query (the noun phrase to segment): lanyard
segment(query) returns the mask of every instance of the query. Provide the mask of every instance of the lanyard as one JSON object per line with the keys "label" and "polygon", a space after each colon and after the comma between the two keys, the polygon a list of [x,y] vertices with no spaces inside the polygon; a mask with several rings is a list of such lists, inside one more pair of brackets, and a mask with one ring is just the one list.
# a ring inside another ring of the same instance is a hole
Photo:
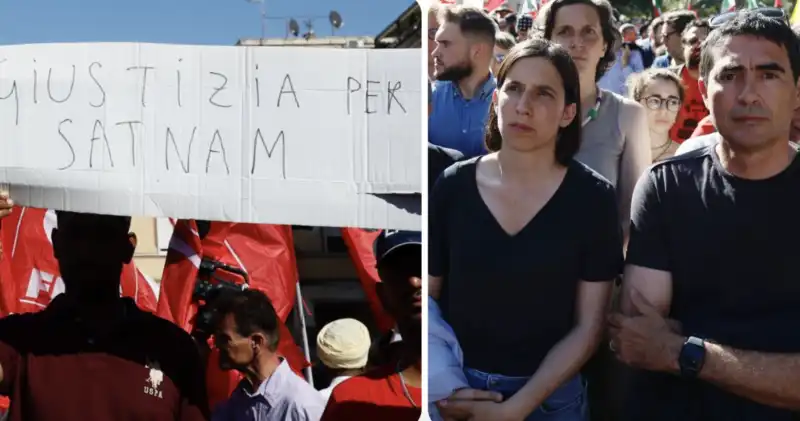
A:
{"label": "lanyard", "polygon": [[595,104],[593,108],[589,110],[587,116],[582,123],[582,127],[584,127],[590,122],[596,119],[598,115],[599,110],[602,100],[602,94],[599,87],[597,91],[597,96]]}

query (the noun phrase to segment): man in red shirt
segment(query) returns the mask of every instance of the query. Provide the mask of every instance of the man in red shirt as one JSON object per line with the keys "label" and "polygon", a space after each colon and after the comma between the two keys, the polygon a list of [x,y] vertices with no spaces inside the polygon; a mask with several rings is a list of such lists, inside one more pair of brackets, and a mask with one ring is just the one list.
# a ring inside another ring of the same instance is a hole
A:
{"label": "man in red shirt", "polygon": [[375,246],[378,273],[381,280],[377,291],[385,308],[396,320],[402,340],[402,351],[396,361],[362,375],[350,378],[334,388],[321,421],[375,420],[382,421],[418,421],[421,415],[422,396],[421,389],[422,294],[421,287],[421,235],[417,232],[384,230],[376,239]]}
{"label": "man in red shirt", "polygon": [[704,21],[695,21],[686,26],[681,36],[685,60],[685,64],[673,69],[681,79],[685,89],[685,97],[683,105],[670,132],[670,138],[675,142],[680,143],[689,138],[702,119],[708,116],[709,112],[704,103],[698,85],[699,67],[702,42],[706,39],[710,31],[710,25]]}
{"label": "man in red shirt", "polygon": [[[53,299],[49,306],[40,312],[12,315],[0,319],[0,394],[11,398],[10,421],[103,421],[124,419],[159,421],[202,421],[207,419],[203,365],[193,339],[176,325],[138,308],[132,299],[120,297],[119,283],[123,265],[132,259],[136,241],[134,234],[129,234],[130,218],[58,211],[58,227],[52,230],[53,248],[66,291]],[[0,204],[0,220],[6,205],[3,200]]]}

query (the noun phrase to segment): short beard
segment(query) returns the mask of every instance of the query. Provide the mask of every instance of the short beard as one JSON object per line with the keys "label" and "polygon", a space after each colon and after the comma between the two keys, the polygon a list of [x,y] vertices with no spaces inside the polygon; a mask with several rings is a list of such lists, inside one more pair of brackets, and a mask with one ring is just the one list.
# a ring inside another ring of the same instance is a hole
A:
{"label": "short beard", "polygon": [[467,61],[451,66],[445,68],[443,72],[439,73],[435,73],[436,80],[445,81],[459,82],[468,77],[473,73],[474,67]]}

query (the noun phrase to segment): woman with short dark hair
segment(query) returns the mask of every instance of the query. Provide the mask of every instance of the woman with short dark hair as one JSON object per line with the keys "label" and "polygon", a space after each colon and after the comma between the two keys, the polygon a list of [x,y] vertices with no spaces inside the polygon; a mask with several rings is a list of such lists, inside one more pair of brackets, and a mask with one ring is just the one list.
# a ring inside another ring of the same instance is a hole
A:
{"label": "woman with short dark hair", "polygon": [[515,45],[501,65],[486,134],[487,155],[460,162],[447,169],[431,191],[429,222],[429,292],[440,304],[445,321],[450,324],[463,350],[465,375],[471,388],[502,393],[504,402],[449,400],[439,408],[446,419],[501,420],[505,419],[587,421],[585,384],[579,372],[597,347],[601,337],[611,285],[622,265],[622,241],[613,186],[604,178],[574,159],[581,142],[578,70],[565,49],[540,37]]}

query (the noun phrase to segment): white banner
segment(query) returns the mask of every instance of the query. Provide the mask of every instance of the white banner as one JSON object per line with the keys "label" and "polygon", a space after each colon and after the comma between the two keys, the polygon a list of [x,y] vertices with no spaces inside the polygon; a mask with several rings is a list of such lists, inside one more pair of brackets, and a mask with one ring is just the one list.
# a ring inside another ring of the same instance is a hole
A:
{"label": "white banner", "polygon": [[421,50],[373,50],[288,47],[218,47],[109,43],[105,44],[49,44],[0,47],[0,184],[9,183],[16,202],[27,206],[97,213],[284,224],[409,229],[420,229],[419,205],[402,204],[385,194],[421,193],[421,95]]}

